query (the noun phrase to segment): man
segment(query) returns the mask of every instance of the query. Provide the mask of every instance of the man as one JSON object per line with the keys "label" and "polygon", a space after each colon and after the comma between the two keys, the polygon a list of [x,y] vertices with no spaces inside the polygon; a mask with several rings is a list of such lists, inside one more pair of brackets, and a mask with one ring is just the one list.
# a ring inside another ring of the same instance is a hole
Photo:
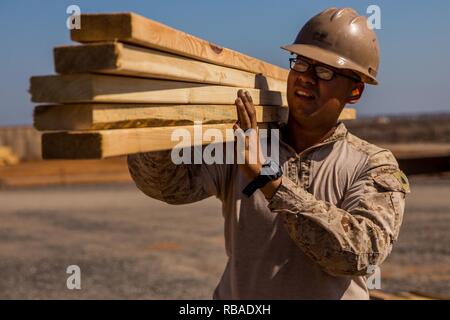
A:
{"label": "man", "polygon": [[[398,236],[404,210],[405,194],[409,192],[408,184],[391,152],[368,143],[350,134],[338,118],[345,104],[358,101],[364,89],[364,83],[375,84],[379,61],[378,45],[374,32],[368,28],[365,18],[348,8],[340,9],[330,8],[314,17],[302,28],[293,45],[282,47],[297,56],[291,62],[287,91],[289,118],[287,125],[282,127],[278,164],[249,163],[247,156],[245,164],[235,165],[174,165],[170,159],[170,152],[146,153],[128,156],[130,172],[138,187],[149,196],[173,204],[191,203],[214,195],[222,201],[226,252],[229,258],[226,268],[213,297],[217,299],[369,299],[365,276],[385,260]],[[238,119],[234,129],[257,129],[253,103],[250,95],[240,89],[236,103]],[[269,164],[273,174],[264,177],[262,171]]]}

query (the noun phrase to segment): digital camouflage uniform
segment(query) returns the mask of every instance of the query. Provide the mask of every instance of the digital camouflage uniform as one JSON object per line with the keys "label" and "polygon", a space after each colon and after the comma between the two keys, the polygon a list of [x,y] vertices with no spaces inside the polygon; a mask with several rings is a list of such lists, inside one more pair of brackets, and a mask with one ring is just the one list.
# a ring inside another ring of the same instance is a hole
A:
{"label": "digital camouflage uniform", "polygon": [[259,189],[248,199],[241,191],[250,182],[235,165],[174,165],[170,158],[170,151],[130,155],[128,159],[130,172],[138,188],[151,197],[172,204],[181,204],[195,202],[214,195],[222,201],[225,243],[228,263],[214,294],[215,299],[368,299],[368,294],[365,276],[369,265],[380,265],[390,253],[393,243],[397,240],[404,212],[405,194],[409,192],[409,185],[391,152],[364,141],[349,133],[343,123],[339,123],[332,136],[322,142],[298,154],[287,144],[280,140],[280,163],[283,168],[282,184],[269,202]]}

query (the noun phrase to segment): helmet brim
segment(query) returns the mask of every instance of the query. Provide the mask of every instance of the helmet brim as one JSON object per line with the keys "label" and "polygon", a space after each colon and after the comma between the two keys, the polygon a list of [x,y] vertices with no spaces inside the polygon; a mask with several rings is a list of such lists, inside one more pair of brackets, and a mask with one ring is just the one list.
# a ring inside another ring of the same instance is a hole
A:
{"label": "helmet brim", "polygon": [[348,69],[353,71],[360,76],[363,82],[374,85],[378,85],[377,79],[368,73],[368,71],[363,68],[359,65],[348,59],[335,53],[316,46],[304,44],[288,44],[290,45],[281,46],[281,48],[288,51],[320,62],[331,66],[338,69]]}

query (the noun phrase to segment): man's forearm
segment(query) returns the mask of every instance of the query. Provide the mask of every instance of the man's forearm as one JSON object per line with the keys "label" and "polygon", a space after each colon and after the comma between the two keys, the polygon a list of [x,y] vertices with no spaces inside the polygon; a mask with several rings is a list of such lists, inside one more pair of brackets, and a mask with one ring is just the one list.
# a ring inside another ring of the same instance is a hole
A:
{"label": "man's forearm", "polygon": [[280,177],[279,179],[272,181],[271,181],[261,188],[261,190],[265,196],[266,199],[269,200],[274,196],[282,182],[282,178]]}
{"label": "man's forearm", "polygon": [[[268,207],[274,212],[282,215],[285,219],[287,229],[290,236],[294,241],[307,255],[324,268],[326,272],[335,276],[344,275],[364,275],[369,265],[378,265],[384,260],[391,250],[393,236],[389,230],[383,228],[383,223],[366,217],[370,216],[387,217],[392,220],[392,225],[396,221],[394,209],[390,206],[389,202],[374,205],[373,197],[377,192],[369,193],[361,201],[359,206],[351,212],[338,208],[330,203],[317,199],[310,193],[297,186],[287,178],[284,178],[278,189],[270,200]],[[372,210],[377,210],[377,214],[372,214]]]}

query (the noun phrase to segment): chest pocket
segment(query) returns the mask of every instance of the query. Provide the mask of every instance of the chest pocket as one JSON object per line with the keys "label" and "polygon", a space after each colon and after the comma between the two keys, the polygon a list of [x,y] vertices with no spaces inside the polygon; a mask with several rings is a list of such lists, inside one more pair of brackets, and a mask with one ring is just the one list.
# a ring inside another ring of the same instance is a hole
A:
{"label": "chest pocket", "polygon": [[298,158],[294,159],[290,159],[287,164],[287,176],[298,186],[306,190],[310,187],[311,164],[311,160],[307,158]]}

